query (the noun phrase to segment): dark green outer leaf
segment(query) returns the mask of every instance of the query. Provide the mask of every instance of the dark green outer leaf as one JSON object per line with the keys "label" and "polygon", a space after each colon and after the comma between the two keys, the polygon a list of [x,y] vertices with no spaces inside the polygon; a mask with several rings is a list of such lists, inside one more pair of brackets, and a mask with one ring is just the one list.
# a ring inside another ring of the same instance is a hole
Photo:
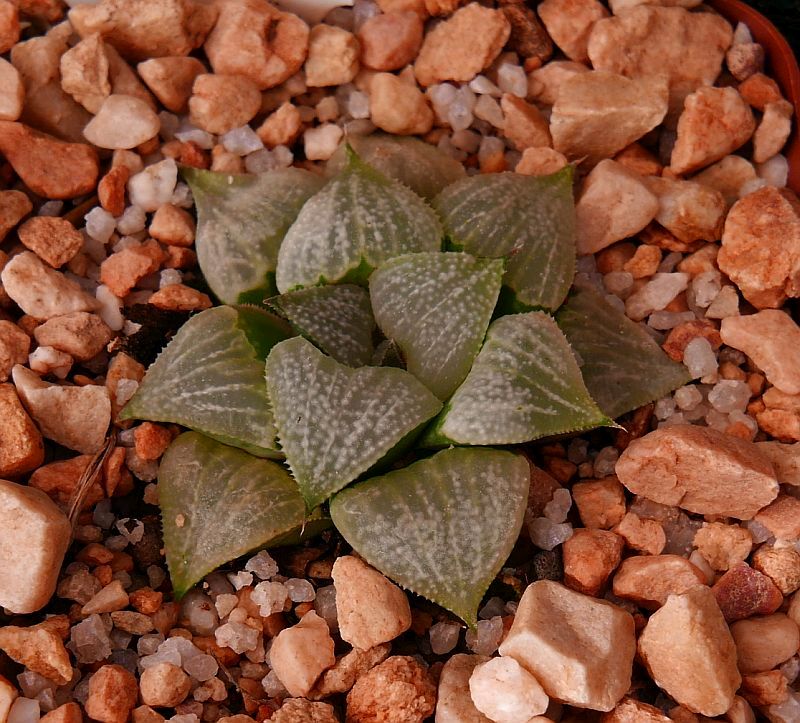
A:
{"label": "dark green outer leaf", "polygon": [[575,268],[575,217],[572,186],[572,168],[568,167],[550,176],[532,177],[511,173],[483,174],[466,178],[446,188],[433,202],[444,221],[445,233],[454,247],[477,256],[493,258],[509,257],[504,283],[514,294],[519,305],[529,308],[557,309],[565,298],[573,280]]}
{"label": "dark green outer leaf", "polygon": [[[404,184],[423,198],[432,199],[447,186],[465,176],[464,166],[432,145],[414,138],[393,136],[379,133],[366,136],[356,136],[349,138],[347,142],[365,162],[386,176]],[[346,151],[344,142],[327,164],[330,174],[338,173],[346,164]]]}
{"label": "dark green outer leaf", "polygon": [[556,316],[557,322],[582,361],[581,371],[588,389],[602,410],[613,419],[659,398],[690,381],[690,375],[684,366],[671,360],[651,337],[637,324],[606,302],[602,295],[593,289],[581,288],[573,291]]}
{"label": "dark green outer leaf", "polygon": [[358,553],[372,565],[403,586],[451,610],[471,626],[476,624],[478,606],[487,588],[509,555],[521,528],[528,495],[530,473],[528,464],[522,456],[500,450],[451,448],[410,466],[358,484],[339,493],[331,501],[331,516],[337,528]]}
{"label": "dark green outer leaf", "polygon": [[[276,443],[276,430],[269,406],[264,377],[263,356],[259,355],[241,325],[249,328],[250,335],[257,336],[252,324],[256,315],[267,320],[271,317],[264,312],[248,309],[239,311],[230,307],[215,307],[192,317],[178,332],[148,370],[139,388],[120,414],[120,419],[141,419],[176,423],[199,431],[224,443],[239,447],[259,456],[280,456]],[[257,344],[263,354],[271,336],[273,341],[285,337],[277,327],[259,336]]]}
{"label": "dark green outer leaf", "polygon": [[220,300],[229,304],[258,301],[275,292],[274,279],[279,247],[286,232],[295,219],[305,201],[322,187],[325,180],[308,171],[292,168],[273,171],[257,175],[233,175],[183,167],[182,172],[192,190],[198,215],[196,245],[199,265],[211,289]]}
{"label": "dark green outer leaf", "polygon": [[305,505],[293,480],[278,464],[253,457],[242,451],[221,444],[194,432],[187,432],[178,437],[167,450],[160,465],[158,483],[166,557],[175,593],[178,599],[197,582],[219,566],[253,550],[276,542],[304,524]]}

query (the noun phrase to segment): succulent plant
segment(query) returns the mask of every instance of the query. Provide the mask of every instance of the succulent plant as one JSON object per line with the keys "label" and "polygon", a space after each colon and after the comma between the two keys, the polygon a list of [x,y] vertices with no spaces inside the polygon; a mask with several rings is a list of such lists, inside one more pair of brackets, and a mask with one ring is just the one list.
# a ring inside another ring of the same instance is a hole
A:
{"label": "succulent plant", "polygon": [[[186,170],[199,210],[198,249],[201,267],[211,288],[224,305],[194,315],[165,347],[121,416],[173,422],[193,430],[176,438],[160,466],[159,481],[167,560],[178,596],[214,568],[256,548],[278,544],[333,524],[362,557],[396,582],[448,608],[472,626],[481,598],[513,547],[521,529],[530,481],[529,463],[517,446],[537,439],[614,425],[613,419],[687,382],[686,369],[670,360],[647,333],[591,288],[574,286],[576,258],[571,168],[547,177],[525,177],[510,173],[470,176],[434,148],[418,141],[377,136],[356,143],[363,159],[347,145],[329,163],[330,181],[291,169],[243,178]],[[239,304],[255,299],[276,312]]]}

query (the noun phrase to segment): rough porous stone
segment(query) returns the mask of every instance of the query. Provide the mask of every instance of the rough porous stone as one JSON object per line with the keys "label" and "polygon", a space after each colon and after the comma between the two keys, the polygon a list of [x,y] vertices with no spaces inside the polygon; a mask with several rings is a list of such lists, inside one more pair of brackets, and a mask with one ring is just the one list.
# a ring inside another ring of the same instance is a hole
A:
{"label": "rough porous stone", "polygon": [[620,481],[633,493],[666,505],[675,505],[694,513],[735,517],[739,519],[750,519],[777,496],[778,485],[772,465],[754,444],[707,427],[683,425],[661,428],[633,441],[623,453],[615,467]]}
{"label": "rough porous stone", "polygon": [[720,268],[739,288],[747,300],[759,309],[780,307],[788,297],[800,297],[800,202],[792,191],[767,186],[747,195],[734,204],[727,216],[722,236],[722,243],[717,259]]}

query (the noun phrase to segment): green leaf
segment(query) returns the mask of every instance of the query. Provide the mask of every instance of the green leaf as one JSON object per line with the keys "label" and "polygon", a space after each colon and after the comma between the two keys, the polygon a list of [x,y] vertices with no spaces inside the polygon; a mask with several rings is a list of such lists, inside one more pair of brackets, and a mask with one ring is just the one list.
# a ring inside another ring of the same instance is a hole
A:
{"label": "green leaf", "polygon": [[447,186],[465,176],[465,170],[463,165],[434,146],[415,138],[394,136],[383,134],[374,134],[367,136],[355,136],[348,138],[347,142],[342,144],[328,163],[328,172],[339,173],[347,162],[346,146],[348,142],[352,148],[365,162],[386,176],[402,183],[424,198],[432,199]]}
{"label": "green leaf", "polygon": [[323,186],[325,180],[310,172],[295,168],[272,171],[257,175],[233,175],[184,167],[181,172],[192,190],[198,215],[196,246],[199,265],[209,286],[223,303],[258,302],[275,291],[274,278],[279,248],[286,232],[307,200]]}
{"label": "green leaf", "polygon": [[608,416],[615,418],[661,397],[690,381],[691,377],[684,365],[672,361],[644,329],[606,302],[602,295],[593,289],[575,289],[556,316],[557,322],[582,361],[581,371],[587,387],[599,406]]}
{"label": "green leaf", "polygon": [[180,597],[197,582],[219,566],[255,549],[269,545],[304,525],[305,505],[295,483],[284,469],[274,462],[256,458],[240,450],[226,446],[194,432],[181,434],[170,446],[160,464],[158,482],[159,502],[162,512],[164,544],[168,566],[176,597]]}
{"label": "green leaf", "polygon": [[352,151],[346,167],[305,205],[286,235],[278,256],[276,278],[278,289],[283,293],[300,287],[317,285],[321,283],[350,282],[365,285],[371,271],[390,258],[407,253],[441,250],[442,227],[432,209],[418,196],[397,181],[390,180],[361,161]]}
{"label": "green leaf", "polygon": [[343,284],[309,288],[287,293],[270,299],[269,304],[289,320],[295,329],[322,350],[341,363],[356,367],[368,364],[373,354],[372,334],[375,326],[369,295],[362,287]]}
{"label": "green leaf", "polygon": [[[276,342],[286,337],[281,326],[272,326],[271,316],[253,309],[235,309],[231,307],[217,307],[200,313],[186,322],[150,367],[137,391],[120,414],[120,419],[140,419],[176,423],[195,430],[224,443],[239,447],[259,456],[280,456],[276,443],[276,428],[270,411],[264,378],[263,354]],[[257,321],[263,318],[264,324],[260,329]]]}
{"label": "green leaf", "polygon": [[400,369],[381,367],[349,368],[324,355],[305,339],[298,337],[276,344],[267,360],[267,386],[279,433],[279,440],[289,465],[309,508],[313,508],[371,468],[399,445],[409,441],[411,436],[440,410],[442,404],[410,374]]}
{"label": "green leaf", "polygon": [[612,423],[599,409],[586,390],[577,362],[565,338],[551,317],[540,311],[500,317],[489,326],[486,341],[465,381],[455,393],[423,441],[427,446],[442,446],[451,443],[473,445],[515,444],[553,435],[585,430]]}
{"label": "green leaf", "polygon": [[509,257],[504,283],[525,308],[557,309],[568,293],[575,272],[575,216],[572,189],[572,168],[568,167],[550,176],[534,177],[512,173],[482,174],[466,178],[446,188],[433,203],[444,220],[445,232],[454,247],[478,256],[493,258]]}
{"label": "green leaf", "polygon": [[401,585],[449,609],[471,626],[475,626],[477,609],[484,594],[510,553],[519,534],[527,501],[530,477],[529,466],[523,456],[500,450],[451,448],[410,466],[358,484],[336,495],[330,503],[331,515],[335,525],[348,542],[365,560]]}
{"label": "green leaf", "polygon": [[465,378],[481,346],[499,294],[504,268],[502,260],[477,259],[465,253],[421,253],[390,259],[370,276],[370,294],[375,317],[383,333],[397,343],[407,363],[407,369],[441,399],[447,399]]}

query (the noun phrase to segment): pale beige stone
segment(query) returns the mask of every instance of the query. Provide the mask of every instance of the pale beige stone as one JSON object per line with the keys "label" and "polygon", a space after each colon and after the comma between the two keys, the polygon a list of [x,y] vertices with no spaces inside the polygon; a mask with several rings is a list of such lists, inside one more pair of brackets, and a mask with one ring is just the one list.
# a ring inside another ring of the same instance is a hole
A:
{"label": "pale beige stone", "polygon": [[695,175],[690,179],[694,182],[700,183],[716,190],[722,194],[729,209],[740,197],[742,188],[747,182],[757,178],[755,167],[746,159],[737,155],[729,155]]}
{"label": "pale beige stone", "polygon": [[639,653],[653,680],[680,704],[694,712],[709,716],[723,715],[731,705],[741,680],[737,666],[737,654],[736,647],[712,591],[704,586],[697,586],[682,594],[671,595],[663,606],[651,616],[638,641]]}
{"label": "pale beige stone", "polygon": [[414,60],[422,43],[424,25],[417,13],[408,11],[384,13],[368,19],[358,30],[357,37],[360,44],[360,61],[365,67],[380,71],[400,70]]}
{"label": "pale beige stone", "polygon": [[292,696],[305,697],[311,690],[321,674],[335,663],[334,646],[327,623],[314,612],[310,611],[294,626],[284,629],[274,638],[270,653],[270,660],[273,671]]}
{"label": "pale beige stone", "polygon": [[129,600],[127,593],[119,580],[113,580],[94,595],[81,609],[81,613],[85,616],[102,613],[109,613],[121,610],[128,606]]}
{"label": "pale beige stone", "polygon": [[114,94],[106,98],[95,116],[84,129],[84,137],[95,146],[107,149],[132,149],[157,136],[160,126],[160,120],[157,114],[142,100],[133,96]]}
{"label": "pale beige stone", "polygon": [[59,272],[47,266],[33,252],[25,251],[12,258],[3,269],[0,275],[0,279],[5,290],[24,312],[38,319],[46,319],[77,311],[95,311],[99,306],[98,302],[74,282]]}
{"label": "pale beige stone", "polygon": [[724,343],[747,354],[764,373],[769,381],[781,391],[791,395],[800,394],[800,328],[786,312],[774,309],[766,309],[750,315],[723,318],[720,332]]}
{"label": "pale beige stone", "polygon": [[156,707],[174,707],[182,702],[188,694],[191,688],[191,682],[189,676],[179,667],[168,662],[164,662],[148,668],[142,672],[139,683],[141,699],[144,704]]}
{"label": "pale beige stone", "polygon": [[0,674],[0,721],[7,721],[9,712],[13,703],[18,696],[18,693],[13,684]]}
{"label": "pale beige stone", "polygon": [[105,50],[109,63],[109,78],[111,85],[111,93],[114,94],[131,96],[147,104],[150,109],[154,111],[159,110],[153,97],[134,70],[112,45],[105,44]]}
{"label": "pale beige stone", "polygon": [[782,613],[775,613],[761,617],[754,617],[734,622],[731,626],[731,633],[737,649],[739,670],[743,673],[756,673],[771,670],[795,655],[800,647],[800,630],[793,619]]}
{"label": "pale beige stone", "polygon": [[648,5],[634,8],[620,15],[598,21],[593,27],[588,46],[588,54],[594,68],[622,74],[631,77],[667,76],[670,86],[670,111],[677,111],[682,107],[684,98],[699,87],[712,85],[720,73],[725,53],[732,41],[732,29],[728,22],[720,16],[712,13],[691,13],[680,7],[653,7]]}
{"label": "pale beige stone", "polygon": [[75,7],[69,12],[69,19],[76,32],[83,38],[98,32],[125,57],[134,60],[144,60],[151,57],[186,55],[203,43],[215,20],[217,11],[213,4],[201,3],[194,0],[103,0],[96,4],[82,4]]}
{"label": "pale beige stone", "polygon": [[574,75],[562,81],[550,120],[550,129],[555,149],[576,160],[585,159],[591,165],[613,155],[640,138],[661,123],[667,111],[667,86],[662,78],[648,78],[630,79],[618,74],[604,71],[593,71]]}
{"label": "pale beige stone", "polygon": [[0,59],[0,120],[17,121],[22,114],[25,98],[25,89],[19,72],[11,63],[4,59]]}
{"label": "pale beige stone", "polygon": [[753,160],[758,163],[763,162],[780,152],[783,148],[791,132],[792,127],[793,105],[787,101],[782,99],[775,102],[767,103],[760,123],[753,136]]}
{"label": "pale beige stone", "polygon": [[567,79],[577,74],[589,72],[589,68],[585,64],[566,60],[553,60],[528,74],[528,99],[546,106],[551,106],[555,103],[562,83]]}
{"label": "pale beige stone", "polygon": [[506,92],[501,98],[500,106],[504,116],[503,135],[512,142],[515,148],[520,151],[530,148],[549,147],[552,143],[548,122],[541,112],[533,105],[520,98]]}
{"label": "pale beige stone", "polygon": [[[24,364],[27,359],[30,346],[30,337],[13,322],[0,320],[0,382],[6,382],[14,365],[19,364]],[[0,469],[0,476],[4,475]]]}
{"label": "pale beige stone", "polygon": [[257,86],[246,77],[237,75],[201,74],[196,77],[192,89],[192,95],[188,102],[191,123],[211,133],[220,134],[247,124],[258,112],[261,106],[261,95]]}
{"label": "pale beige stone", "polygon": [[623,239],[633,236],[644,228],[652,221],[659,209],[659,198],[649,190],[639,175],[629,170],[614,160],[606,159],[597,164],[585,179],[575,208],[577,225],[576,246],[578,254],[595,253]]}
{"label": "pale beige stone", "polygon": [[311,702],[302,698],[286,699],[283,704],[272,716],[269,720],[275,723],[328,723],[340,723],[332,704],[319,702]]}
{"label": "pale beige stone", "polygon": [[68,448],[87,454],[97,452],[104,444],[107,430],[111,420],[111,406],[109,393],[106,387],[96,385],[78,386],[62,386],[42,381],[36,374],[18,364],[11,373],[20,397],[46,438],[51,439]]}
{"label": "pale beige stone", "polygon": [[206,73],[206,68],[198,59],[191,57],[175,56],[171,57],[153,58],[142,62],[137,65],[137,71],[149,89],[168,110],[176,113],[185,111],[192,91],[193,84],[198,75]]}
{"label": "pale beige stone", "polygon": [[519,174],[535,176],[550,175],[558,171],[567,166],[569,162],[563,154],[549,147],[529,147],[524,150],[520,159],[514,170]]}
{"label": "pale beige stone", "polygon": [[761,510],[755,517],[755,521],[767,528],[774,537],[778,539],[792,542],[800,538],[800,501],[791,495],[780,494],[772,503]]}
{"label": "pale beige stone", "polygon": [[37,327],[34,331],[34,337],[40,345],[50,346],[68,354],[78,361],[86,361],[94,357],[102,351],[111,339],[114,334],[98,315],[85,312],[74,312],[69,314],[52,318]]}
{"label": "pale beige stone", "polygon": [[487,656],[460,654],[456,654],[447,659],[442,669],[438,687],[435,718],[435,723],[490,723],[490,719],[481,713],[475,706],[470,695],[469,681],[475,667],[490,660]]}
{"label": "pale beige stone", "polygon": [[355,556],[341,556],[334,563],[332,573],[337,592],[336,599],[337,615],[341,638],[356,648],[367,650],[377,645],[391,641],[411,627],[411,613],[406,593],[379,572]]}
{"label": "pale beige stone", "polygon": [[779,483],[800,486],[800,443],[788,444],[775,441],[756,442],[757,449],[769,459],[773,466]]}
{"label": "pale beige stone", "polygon": [[360,50],[357,38],[351,33],[343,29],[329,25],[321,24],[314,27],[310,32],[308,54],[304,67],[307,86],[312,87],[322,87],[350,83],[359,71],[359,56]]}
{"label": "pale beige stone", "polygon": [[543,0],[537,7],[537,12],[548,33],[557,46],[563,51],[568,58],[575,61],[588,61],[587,45],[590,33],[595,22],[610,15],[608,11],[598,0]]}
{"label": "pale beige stone", "polygon": [[414,72],[419,83],[424,86],[448,80],[469,81],[496,59],[510,35],[510,23],[501,11],[483,7],[474,1],[458,10],[450,17],[427,33],[414,66]]}
{"label": "pale beige stone", "polygon": [[683,111],[678,121],[677,138],[671,156],[670,170],[677,175],[693,172],[725,157],[748,141],[755,130],[755,122],[752,112],[735,88],[701,87],[686,97]]}
{"label": "pale beige stone", "polygon": [[722,243],[718,258],[719,267],[739,287],[746,299],[757,308],[779,308],[787,298],[800,296],[800,200],[788,189],[766,187],[749,194],[734,204],[726,218],[722,236]]}
{"label": "pale beige stone", "polygon": [[66,516],[45,493],[39,490],[0,479],[0,605],[12,613],[25,614],[35,612],[48,603],[55,590],[61,565],[71,540],[71,526]]}
{"label": "pale beige stone", "polygon": [[690,181],[677,180],[647,175],[643,180],[648,189],[658,197],[659,205],[655,220],[681,241],[688,243],[700,240],[717,241],[722,234],[726,208],[725,198],[719,192],[708,186]]}
{"label": "pale beige stone", "polygon": [[754,444],[710,428],[686,425],[663,427],[633,441],[623,453],[615,467],[620,481],[632,492],[662,504],[675,505],[698,514],[722,515],[743,519],[750,519],[777,496],[778,486],[772,465]]}
{"label": "pale beige stone", "polygon": [[[538,581],[529,586],[522,597],[510,631],[500,646],[500,653],[514,658],[536,678],[550,697],[576,707],[605,711],[611,710],[627,691],[630,684],[635,647],[634,621],[630,614],[612,604],[583,595],[552,581]],[[592,620],[592,627],[587,627],[586,620]]]}
{"label": "pale beige stone", "polygon": [[370,85],[370,118],[377,127],[390,133],[401,135],[423,134],[428,132],[433,125],[434,115],[426,97],[416,86],[408,83],[392,73],[378,73],[373,78]]}
{"label": "pale beige stone", "polygon": [[515,723],[526,722],[531,718],[545,712],[549,703],[549,698],[533,675],[523,668],[513,657],[495,657],[484,663],[479,664],[473,671],[469,681],[470,696],[476,708],[496,723]]}
{"label": "pale beige stone", "polygon": [[97,113],[105,100],[111,94],[110,63],[102,37],[99,33],[93,33],[82,40],[62,55],[60,61],[61,88],[91,113]]}
{"label": "pale beige stone", "polygon": [[763,46],[756,42],[737,42],[729,48],[726,54],[726,64],[732,76],[738,81],[743,81],[750,77],[757,72],[763,71],[764,67],[765,54]]}
{"label": "pale beige stone", "polygon": [[623,561],[613,578],[613,594],[621,598],[632,601],[648,610],[656,610],[664,604],[670,595],[683,593],[699,584],[705,584],[704,574],[687,559],[678,555],[666,554],[651,556],[638,556],[630,557]]}
{"label": "pale beige stone", "polygon": [[753,544],[752,536],[748,530],[738,526],[715,522],[704,523],[703,527],[696,532],[693,543],[710,567],[717,571],[725,571],[735,564],[746,560],[752,550]]}
{"label": "pale beige stone", "polygon": [[643,5],[648,5],[668,7],[677,7],[692,8],[701,4],[703,0],[609,0],[610,7],[613,14],[618,15],[635,7]]}
{"label": "pale beige stone", "polygon": [[262,89],[272,88],[287,80],[301,69],[309,51],[309,27],[303,20],[291,13],[281,12],[264,0],[228,0],[204,46],[207,57],[216,73],[245,76]]}

